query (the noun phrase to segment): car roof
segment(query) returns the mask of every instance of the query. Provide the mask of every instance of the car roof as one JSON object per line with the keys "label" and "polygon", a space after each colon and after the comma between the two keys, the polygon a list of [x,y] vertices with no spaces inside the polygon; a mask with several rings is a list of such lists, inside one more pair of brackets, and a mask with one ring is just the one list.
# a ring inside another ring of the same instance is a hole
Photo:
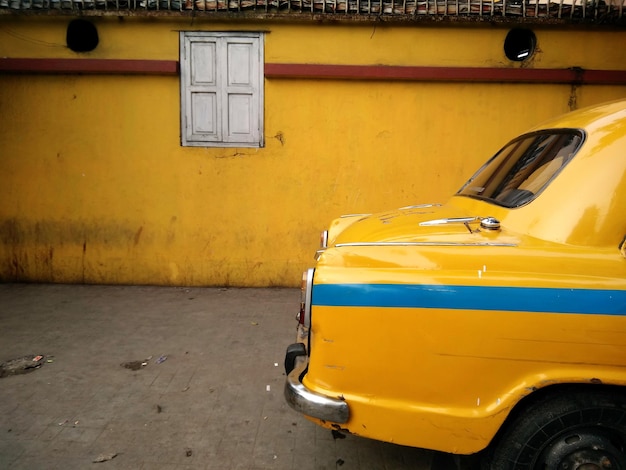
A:
{"label": "car roof", "polygon": [[626,205],[626,121],[626,100],[620,100],[582,109],[547,121],[536,127],[534,131],[552,129],[581,129],[585,134],[585,141],[576,155],[534,201],[527,206],[507,211],[506,221],[513,229],[541,239],[562,243],[576,245],[617,247],[618,243],[626,236],[626,218],[623,214],[623,209]]}
{"label": "car roof", "polygon": [[532,129],[534,131],[553,128],[573,128],[582,129],[592,133],[608,126],[615,126],[616,123],[626,121],[626,99],[624,99],[587,107],[558,116],[542,123]]}

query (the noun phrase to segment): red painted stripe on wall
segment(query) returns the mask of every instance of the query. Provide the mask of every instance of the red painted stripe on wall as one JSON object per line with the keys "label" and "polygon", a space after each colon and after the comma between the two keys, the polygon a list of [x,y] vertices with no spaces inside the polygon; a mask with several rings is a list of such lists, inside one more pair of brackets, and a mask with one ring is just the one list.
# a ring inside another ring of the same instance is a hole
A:
{"label": "red painted stripe on wall", "polygon": [[[381,66],[359,65],[295,64],[266,63],[265,68],[265,78],[339,79],[344,80],[383,80],[483,82],[516,83],[570,83],[608,85],[626,85],[626,70],[541,69],[505,68]],[[0,58],[0,72],[21,73],[58,73],[63,74],[74,73],[97,74],[152,74],[175,75],[179,74],[179,62],[172,60],[81,59],[50,59]]]}
{"label": "red painted stripe on wall", "polygon": [[293,64],[266,63],[265,68],[265,78],[299,78],[322,79],[368,80],[448,81],[465,81],[523,83],[555,83],[606,84],[626,85],[626,70],[539,69],[505,68],[443,67],[380,66],[358,65]]}
{"label": "red painted stripe on wall", "polygon": [[159,74],[174,75],[179,73],[178,61],[156,60],[136,60],[114,59],[39,59],[17,58],[0,58],[0,72],[25,73],[58,73],[62,74],[73,73],[102,74]]}

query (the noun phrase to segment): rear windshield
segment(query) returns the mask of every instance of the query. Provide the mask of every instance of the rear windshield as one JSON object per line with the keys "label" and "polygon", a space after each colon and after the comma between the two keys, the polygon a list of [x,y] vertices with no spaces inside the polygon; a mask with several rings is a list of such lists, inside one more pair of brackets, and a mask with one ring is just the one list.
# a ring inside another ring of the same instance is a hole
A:
{"label": "rear windshield", "polygon": [[457,194],[465,196],[486,200],[508,208],[519,207],[532,201],[550,182],[572,158],[580,147],[584,139],[582,131],[571,129],[545,131],[524,135],[512,141],[487,162],[461,189]]}

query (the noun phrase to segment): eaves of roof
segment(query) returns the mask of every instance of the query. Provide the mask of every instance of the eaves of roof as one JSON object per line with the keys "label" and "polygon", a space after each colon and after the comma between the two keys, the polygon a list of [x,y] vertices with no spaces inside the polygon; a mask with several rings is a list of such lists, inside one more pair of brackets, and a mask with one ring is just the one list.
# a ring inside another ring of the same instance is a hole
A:
{"label": "eaves of roof", "polygon": [[403,24],[424,23],[488,24],[501,23],[558,25],[556,26],[581,25],[623,28],[626,24],[626,0],[591,1],[585,0],[0,0],[0,15],[14,14],[23,15],[135,16],[180,16],[209,17],[215,21],[240,21],[244,20],[271,21],[356,22],[382,22]]}

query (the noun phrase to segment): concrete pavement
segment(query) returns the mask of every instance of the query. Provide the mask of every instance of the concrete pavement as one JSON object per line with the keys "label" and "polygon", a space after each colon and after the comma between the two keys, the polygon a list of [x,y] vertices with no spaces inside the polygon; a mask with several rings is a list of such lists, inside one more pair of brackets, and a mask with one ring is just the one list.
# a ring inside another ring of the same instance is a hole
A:
{"label": "concrete pavement", "polygon": [[300,291],[293,289],[246,289],[0,284],[0,362],[41,355],[41,367],[28,373],[0,378],[0,469],[157,469],[319,469],[447,470],[455,467],[447,457],[439,454],[350,436],[336,440],[329,431],[314,425],[289,408],[283,400],[283,363],[285,347],[293,340]]}

